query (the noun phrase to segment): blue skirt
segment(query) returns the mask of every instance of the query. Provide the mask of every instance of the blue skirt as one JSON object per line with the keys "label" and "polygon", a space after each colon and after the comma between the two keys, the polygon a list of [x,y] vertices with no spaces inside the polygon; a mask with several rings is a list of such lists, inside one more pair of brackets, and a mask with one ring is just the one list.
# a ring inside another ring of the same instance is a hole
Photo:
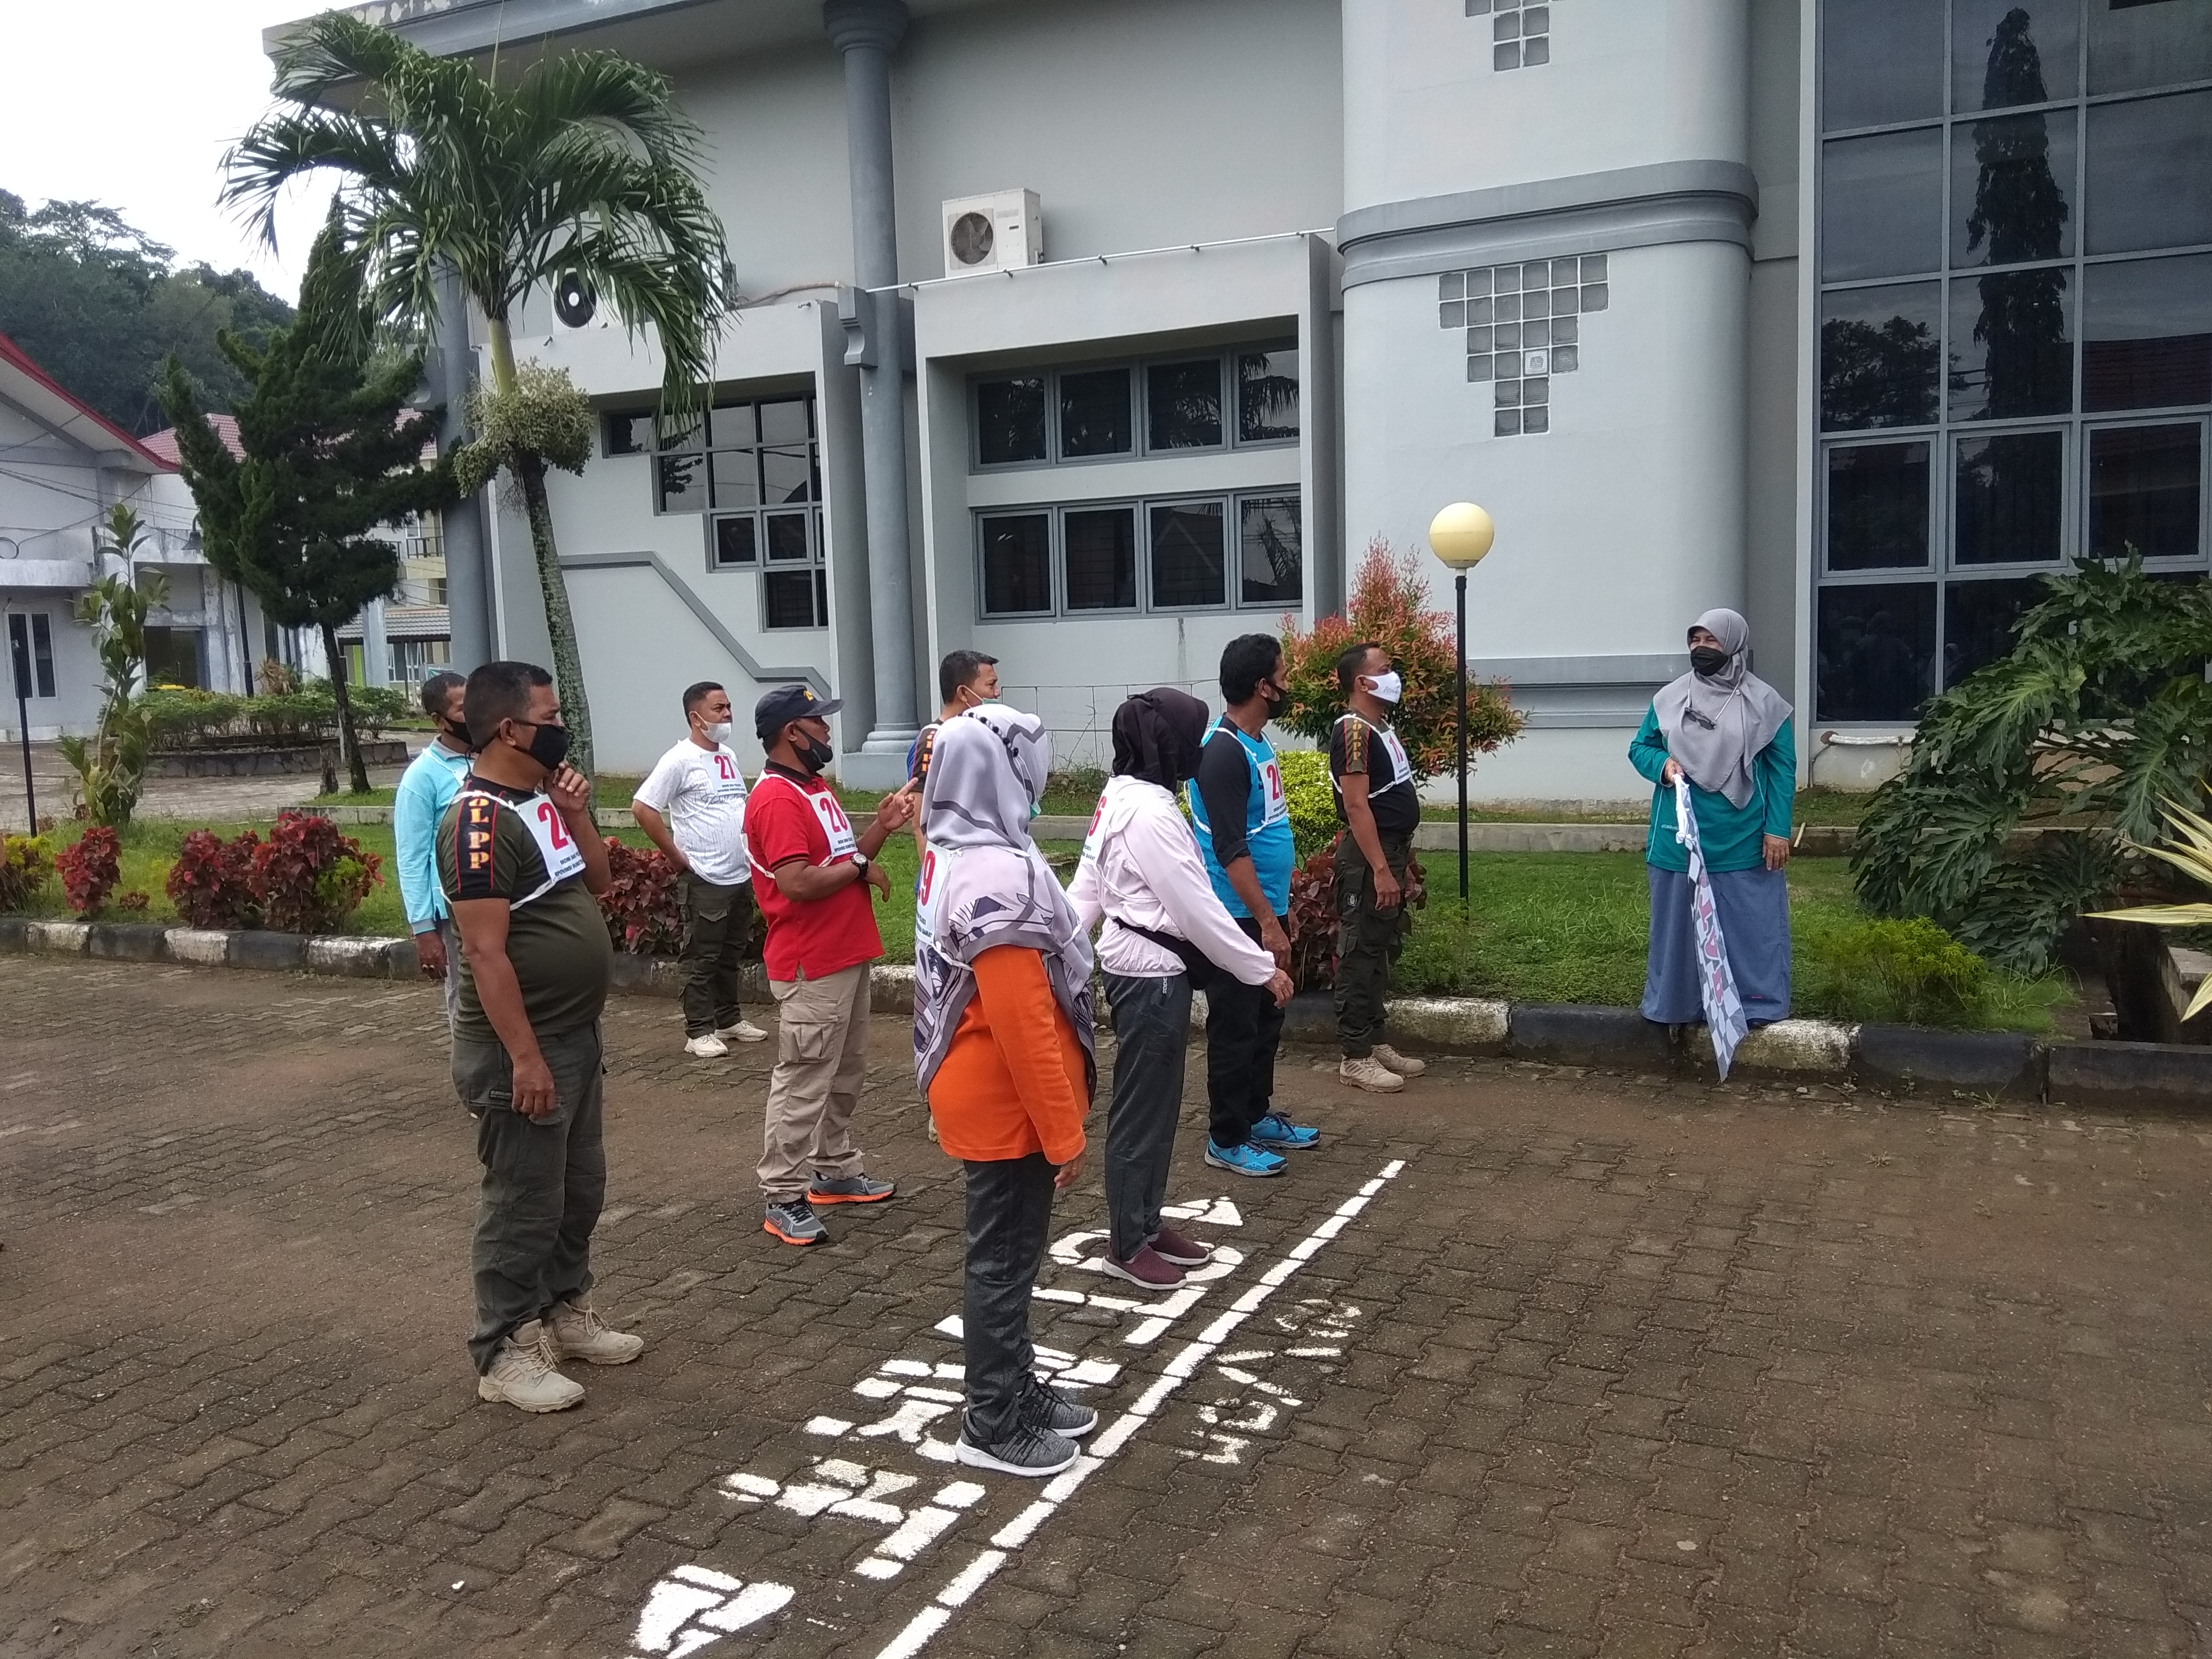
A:
{"label": "blue skirt", "polygon": [[[1711,874],[1715,903],[1729,962],[1748,1023],[1754,1027],[1789,1017],[1791,967],[1786,872],[1759,868]],[[1648,865],[1651,919],[1643,1017],[1666,1024],[1702,1024],[1705,1017],[1701,994],[1689,876]]]}

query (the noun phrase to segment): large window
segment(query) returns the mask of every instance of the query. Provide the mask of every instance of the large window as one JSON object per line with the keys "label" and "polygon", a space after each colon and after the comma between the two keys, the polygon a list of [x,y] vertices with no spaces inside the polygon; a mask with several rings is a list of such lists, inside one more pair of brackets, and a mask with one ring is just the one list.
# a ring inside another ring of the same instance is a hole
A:
{"label": "large window", "polygon": [[1042,617],[1253,608],[1291,609],[1304,602],[1301,501],[1295,489],[1262,492],[1030,507],[981,512],[976,515],[981,615],[988,618]]}
{"label": "large window", "polygon": [[48,613],[15,611],[8,617],[9,652],[9,677],[3,683],[6,694],[13,696],[17,690],[13,678],[14,669],[19,662],[27,669],[28,684],[22,690],[30,698],[52,698],[57,695],[52,626]]}
{"label": "large window", "polygon": [[2207,413],[2212,404],[2212,0],[1821,0],[1820,276],[1814,707],[1820,720],[1893,721],[2008,648],[2011,623],[2066,560],[2135,552],[2182,576],[2206,568]]}
{"label": "large window", "polygon": [[975,466],[997,468],[1221,451],[1227,448],[1295,443],[1299,435],[1299,368],[1296,344],[1276,343],[1115,365],[1020,371],[978,376],[971,384]]}

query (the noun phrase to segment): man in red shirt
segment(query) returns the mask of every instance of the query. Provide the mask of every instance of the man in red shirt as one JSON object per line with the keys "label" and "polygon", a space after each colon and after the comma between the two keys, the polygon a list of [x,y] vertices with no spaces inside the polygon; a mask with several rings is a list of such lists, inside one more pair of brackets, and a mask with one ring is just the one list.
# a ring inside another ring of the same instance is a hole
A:
{"label": "man in red shirt", "polygon": [[750,797],[744,830],[759,905],[766,921],[765,963],[771,994],[779,1007],[778,1052],[766,1102],[763,1157],[757,1170],[766,1203],[763,1230],[793,1245],[811,1245],[826,1239],[815,1203],[877,1203],[893,1196],[894,1184],[868,1178],[849,1127],[865,1074],[870,965],[883,951],[866,887],[890,896],[890,877],[873,861],[884,842],[908,823],[915,802],[903,792],[884,798],[869,830],[856,834],[822,772],[834,757],[827,718],[842,706],[800,684],[771,689],[756,706],[756,731],[767,750],[767,763]]}

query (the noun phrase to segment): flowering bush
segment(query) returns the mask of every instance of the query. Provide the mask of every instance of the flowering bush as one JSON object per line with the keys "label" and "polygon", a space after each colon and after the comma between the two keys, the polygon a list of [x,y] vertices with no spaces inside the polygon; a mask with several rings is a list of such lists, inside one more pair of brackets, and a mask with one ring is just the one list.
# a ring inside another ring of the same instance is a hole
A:
{"label": "flowering bush", "polygon": [[256,832],[248,830],[228,843],[207,830],[195,830],[185,836],[167,879],[166,890],[180,919],[193,928],[227,929],[252,926],[258,921],[259,904],[252,888],[253,857],[261,842]]}
{"label": "flowering bush", "polygon": [[0,838],[0,913],[25,908],[56,867],[50,844],[41,836],[11,836]]}
{"label": "flowering bush", "polygon": [[652,847],[635,851],[613,836],[606,837],[611,880],[608,890],[598,898],[616,947],[635,955],[673,955],[680,950],[685,920],[678,887],[679,873],[663,854]]}
{"label": "flowering bush", "polygon": [[261,906],[266,926],[277,930],[306,933],[335,932],[380,879],[380,860],[326,818],[288,810],[280,813],[268,841],[251,849],[250,891]]}
{"label": "flowering bush", "polygon": [[[1307,632],[1286,617],[1283,635],[1284,678],[1291,697],[1278,720],[1285,728],[1324,744],[1347,702],[1334,675],[1337,659],[1350,646],[1364,639],[1379,641],[1401,672],[1405,691],[1392,720],[1420,780],[1449,772],[1455,763],[1457,664],[1452,621],[1444,612],[1425,608],[1428,594],[1414,554],[1394,555],[1387,541],[1371,540],[1358,572],[1346,614],[1322,618]],[[1524,722],[1503,682],[1468,684],[1468,743],[1470,757],[1493,750],[1518,735]]]}
{"label": "flowering bush", "polygon": [[54,861],[63,879],[66,901],[72,910],[83,915],[100,909],[119,879],[120,844],[116,830],[104,824],[88,828],[76,843],[62,850]]}

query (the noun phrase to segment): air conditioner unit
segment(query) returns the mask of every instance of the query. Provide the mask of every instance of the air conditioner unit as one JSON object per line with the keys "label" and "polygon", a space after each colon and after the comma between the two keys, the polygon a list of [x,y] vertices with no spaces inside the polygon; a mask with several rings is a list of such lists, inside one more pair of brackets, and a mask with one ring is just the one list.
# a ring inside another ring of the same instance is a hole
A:
{"label": "air conditioner unit", "polygon": [[1035,191],[1016,189],[946,201],[942,204],[943,248],[945,274],[953,276],[1031,266],[1042,262],[1042,232],[1040,198]]}

